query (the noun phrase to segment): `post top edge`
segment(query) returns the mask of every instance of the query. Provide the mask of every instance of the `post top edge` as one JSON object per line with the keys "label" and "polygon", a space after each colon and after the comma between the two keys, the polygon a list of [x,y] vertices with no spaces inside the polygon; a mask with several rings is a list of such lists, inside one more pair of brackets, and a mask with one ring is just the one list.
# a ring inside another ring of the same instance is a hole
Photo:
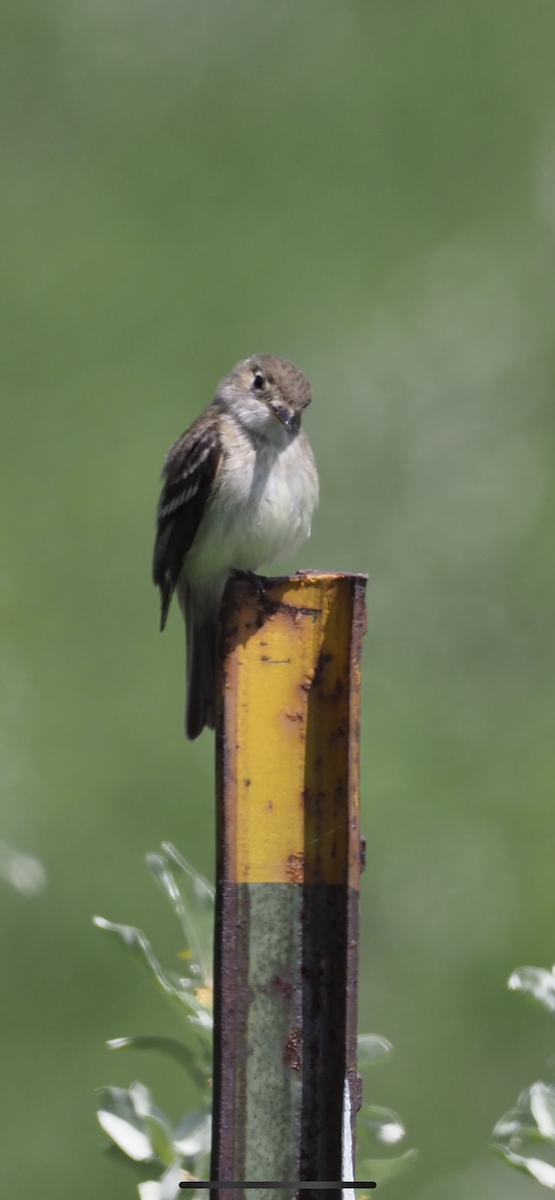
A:
{"label": "post top edge", "polygon": [[[369,577],[367,573],[357,572],[333,571],[302,569],[291,575],[260,576],[269,587],[276,585],[292,585],[305,582],[324,583],[330,583],[336,580],[348,580],[365,585],[368,581]],[[241,587],[245,586],[252,590],[252,585],[248,579],[235,578],[231,577],[228,581],[227,586]]]}

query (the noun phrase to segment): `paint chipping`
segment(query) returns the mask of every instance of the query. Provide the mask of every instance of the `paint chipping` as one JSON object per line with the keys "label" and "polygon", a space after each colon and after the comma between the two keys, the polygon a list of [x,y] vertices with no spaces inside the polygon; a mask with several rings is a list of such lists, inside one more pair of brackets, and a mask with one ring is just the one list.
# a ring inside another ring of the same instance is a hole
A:
{"label": "paint chipping", "polygon": [[283,1059],[284,1065],[296,1072],[300,1072],[302,1067],[301,1049],[302,1047],[302,1032],[299,1030],[292,1030],[285,1044],[283,1052]]}
{"label": "paint chipping", "polygon": [[305,857],[303,853],[293,853],[289,855],[286,868],[286,874],[288,882],[300,884],[304,882],[304,873]]}

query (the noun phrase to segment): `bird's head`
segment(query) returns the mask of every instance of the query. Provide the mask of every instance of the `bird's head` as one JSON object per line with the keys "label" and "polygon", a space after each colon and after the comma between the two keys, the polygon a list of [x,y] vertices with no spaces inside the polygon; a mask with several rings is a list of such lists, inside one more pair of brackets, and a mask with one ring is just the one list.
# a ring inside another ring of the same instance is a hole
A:
{"label": "bird's head", "polygon": [[215,400],[222,404],[230,411],[251,431],[278,441],[297,433],[300,427],[301,414],[311,401],[311,387],[304,374],[290,362],[274,356],[254,355],[238,364],[230,374],[221,381]]}

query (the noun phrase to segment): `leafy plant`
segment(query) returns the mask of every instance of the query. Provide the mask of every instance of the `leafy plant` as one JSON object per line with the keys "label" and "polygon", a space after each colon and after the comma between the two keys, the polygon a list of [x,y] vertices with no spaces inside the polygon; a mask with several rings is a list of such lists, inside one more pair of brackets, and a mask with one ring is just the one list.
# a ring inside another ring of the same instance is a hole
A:
{"label": "leafy plant", "polygon": [[139,1163],[156,1163],[163,1168],[160,1179],[139,1182],[138,1189],[141,1200],[173,1200],[179,1194],[179,1181],[208,1177],[211,1133],[212,1008],[213,1004],[212,955],[214,911],[214,888],[192,868],[171,844],[165,843],[160,854],[147,854],[147,862],[157,882],[169,900],[181,924],[186,946],[180,956],[184,965],[182,973],[164,970],[158,961],[146,936],[136,927],[112,923],[100,917],[93,918],[96,926],[108,933],[146,968],[157,986],[184,1018],[182,1040],[151,1035],[113,1039],[107,1043],[111,1050],[155,1050],[174,1059],[184,1068],[201,1091],[200,1107],[187,1113],[175,1128],[164,1112],[154,1104],[149,1089],[137,1081],[128,1088],[104,1087],[99,1090],[98,1121],[112,1142],[129,1160]]}
{"label": "leafy plant", "polygon": [[[555,1190],[555,1087],[552,1083],[541,1080],[534,1083],[520,1094],[515,1108],[506,1113],[496,1124],[493,1131],[493,1149],[509,1164],[526,1172],[545,1187]],[[551,1016],[555,1016],[555,966],[551,972],[541,968],[524,967],[514,971],[508,982],[508,988],[524,992],[547,1010]]]}
{"label": "leafy plant", "polygon": [[[357,1174],[363,1178],[372,1180],[381,1185],[405,1170],[412,1164],[417,1156],[416,1149],[410,1149],[401,1154],[392,1154],[383,1158],[384,1148],[397,1146],[404,1139],[406,1131],[400,1118],[392,1110],[363,1102],[357,1116]],[[360,1034],[357,1043],[357,1061],[359,1072],[364,1076],[366,1069],[392,1053],[392,1044],[380,1035]]]}

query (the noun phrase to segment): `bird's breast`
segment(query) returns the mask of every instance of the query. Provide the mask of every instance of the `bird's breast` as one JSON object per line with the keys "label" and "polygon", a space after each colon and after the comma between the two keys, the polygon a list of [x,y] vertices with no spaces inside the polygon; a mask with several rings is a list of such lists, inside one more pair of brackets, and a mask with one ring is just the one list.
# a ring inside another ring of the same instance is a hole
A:
{"label": "bird's breast", "polygon": [[249,443],[225,457],[212,495],[187,560],[186,573],[192,583],[234,569],[253,570],[291,552],[309,535],[312,516],[318,500],[318,481],[313,457],[307,440],[302,433],[281,447],[266,443],[256,446]]}

